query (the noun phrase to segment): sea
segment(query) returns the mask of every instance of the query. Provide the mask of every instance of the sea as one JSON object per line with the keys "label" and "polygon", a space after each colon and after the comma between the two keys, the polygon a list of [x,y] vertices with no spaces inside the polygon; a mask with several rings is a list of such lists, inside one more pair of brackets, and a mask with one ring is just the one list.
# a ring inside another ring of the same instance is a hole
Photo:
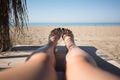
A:
{"label": "sea", "polygon": [[38,27],[43,26],[120,26],[120,23],[41,23],[35,22],[37,23],[28,23],[28,26],[34,26],[32,27],[36,26],[40,26]]}

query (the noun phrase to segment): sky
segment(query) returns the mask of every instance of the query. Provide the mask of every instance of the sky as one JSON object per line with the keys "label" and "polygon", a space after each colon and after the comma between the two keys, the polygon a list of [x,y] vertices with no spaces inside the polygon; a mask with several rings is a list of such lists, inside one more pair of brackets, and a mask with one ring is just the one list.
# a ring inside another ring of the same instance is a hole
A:
{"label": "sky", "polygon": [[59,22],[66,23],[100,23],[98,22],[107,23],[120,23],[120,0],[27,0],[28,14],[29,18],[29,22],[48,22],[61,23]]}

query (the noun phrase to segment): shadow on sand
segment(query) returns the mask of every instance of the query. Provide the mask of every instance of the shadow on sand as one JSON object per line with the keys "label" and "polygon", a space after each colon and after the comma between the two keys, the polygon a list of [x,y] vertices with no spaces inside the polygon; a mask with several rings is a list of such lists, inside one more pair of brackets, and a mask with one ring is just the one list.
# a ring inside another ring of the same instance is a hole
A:
{"label": "shadow on sand", "polygon": [[[98,56],[96,54],[97,49],[95,47],[89,46],[79,46],[79,47],[88,53],[94,58],[97,63],[98,66],[102,69],[109,72],[114,74],[120,76],[120,69],[113,65],[107,62]],[[59,71],[65,71],[65,56],[67,52],[66,48],[64,47],[66,46],[58,46],[56,50],[56,54],[55,52],[57,62],[56,65],[56,70]],[[33,51],[43,46],[17,46],[19,47],[15,47],[10,50],[12,51]],[[29,55],[24,55],[20,56],[12,56],[2,57],[5,58],[13,58],[22,57],[26,57]],[[0,59],[2,58],[1,56]]]}

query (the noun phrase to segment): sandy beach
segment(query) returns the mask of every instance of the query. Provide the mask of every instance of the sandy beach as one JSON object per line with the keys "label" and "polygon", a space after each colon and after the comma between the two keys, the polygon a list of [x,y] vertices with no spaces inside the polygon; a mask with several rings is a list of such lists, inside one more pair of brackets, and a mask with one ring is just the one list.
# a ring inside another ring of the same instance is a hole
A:
{"label": "sandy beach", "polygon": [[[18,38],[18,35],[16,39],[15,36],[13,41],[15,46],[16,45],[32,45],[36,46],[41,45],[39,46],[47,44],[48,38],[48,36],[51,30],[58,27],[62,27],[67,28],[73,31],[75,37],[75,41],[77,46],[92,46],[102,51],[108,55],[110,57],[116,61],[120,64],[120,27],[118,26],[109,26],[111,27],[107,26],[52,26],[46,27],[48,26],[40,27],[32,26],[34,27],[28,27],[28,32],[26,29],[25,32],[25,36],[24,34],[25,38],[21,37]],[[64,46],[64,42],[61,38],[58,43],[58,47],[60,45]],[[11,34],[12,36],[15,34]]]}

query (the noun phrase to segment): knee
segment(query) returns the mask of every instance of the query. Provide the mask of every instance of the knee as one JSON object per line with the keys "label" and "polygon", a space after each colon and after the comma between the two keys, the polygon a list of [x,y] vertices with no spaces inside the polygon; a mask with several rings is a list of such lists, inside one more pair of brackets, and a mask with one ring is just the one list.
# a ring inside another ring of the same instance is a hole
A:
{"label": "knee", "polygon": [[28,61],[46,61],[44,62],[49,61],[49,57],[48,54],[42,53],[35,53],[37,54],[33,54]]}
{"label": "knee", "polygon": [[87,60],[83,57],[79,56],[66,56],[66,62],[69,63],[74,63],[79,62],[79,63]]}
{"label": "knee", "polygon": [[71,56],[70,58],[70,55],[67,59],[66,57],[66,61],[69,65],[69,62],[71,64],[75,64],[76,63],[77,64],[82,63],[80,64],[84,63],[88,63],[96,67],[97,67],[97,65],[95,61],[95,60],[90,57],[84,57],[79,55],[77,56]]}

